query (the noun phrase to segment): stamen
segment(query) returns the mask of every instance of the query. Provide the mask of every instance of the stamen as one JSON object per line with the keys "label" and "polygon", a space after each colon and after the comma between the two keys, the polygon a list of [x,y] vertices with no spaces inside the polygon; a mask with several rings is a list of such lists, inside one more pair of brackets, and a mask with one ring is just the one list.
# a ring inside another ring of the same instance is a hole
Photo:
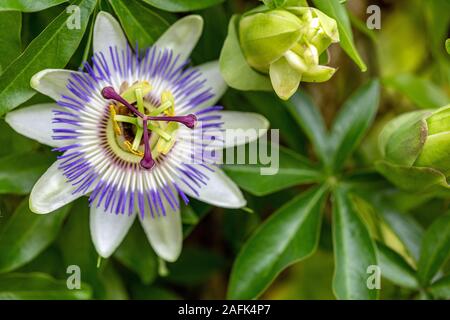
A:
{"label": "stamen", "polygon": [[149,134],[147,126],[147,119],[143,119],[143,127],[144,133],[143,131],[144,139],[144,148],[145,146],[144,152],[144,156],[140,162],[140,164],[143,168],[147,169],[151,169],[155,164],[155,162],[152,157],[150,146],[149,138]]}
{"label": "stamen", "polygon": [[113,105],[111,105],[109,106],[111,115],[113,120],[113,126],[114,130],[117,135],[121,135],[122,133],[121,129],[116,120],[115,119],[116,115],[117,116],[115,108]]}

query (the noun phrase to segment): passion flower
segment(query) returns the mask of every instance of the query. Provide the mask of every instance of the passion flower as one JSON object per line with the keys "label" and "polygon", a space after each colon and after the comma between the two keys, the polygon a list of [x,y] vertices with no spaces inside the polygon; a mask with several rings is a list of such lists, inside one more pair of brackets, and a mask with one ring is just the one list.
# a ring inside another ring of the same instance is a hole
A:
{"label": "passion flower", "polygon": [[268,128],[268,121],[256,114],[224,111],[215,104],[227,88],[214,61],[195,68],[189,67],[187,59],[200,36],[203,24],[201,17],[193,15],[183,18],[170,27],[155,44],[142,55],[130,48],[118,22],[109,14],[100,11],[95,22],[93,40],[94,54],[90,63],[85,63],[82,71],[60,70],[42,70],[31,79],[31,87],[53,98],[58,104],[41,104],[8,113],[6,121],[19,133],[54,147],[60,154],[57,160],[36,183],[30,195],[30,209],[37,213],[48,213],[84,195],[89,196],[91,234],[96,249],[101,257],[109,257],[121,242],[137,215],[151,244],[158,255],[168,261],[175,261],[180,253],[182,241],[182,229],[179,197],[187,203],[190,197],[218,206],[230,208],[242,208],[246,202],[241,192],[216,164],[217,160],[208,148],[210,142],[225,138],[221,146],[230,148],[235,140],[229,141],[221,133],[228,128],[246,127],[246,123],[260,123],[259,129]]}

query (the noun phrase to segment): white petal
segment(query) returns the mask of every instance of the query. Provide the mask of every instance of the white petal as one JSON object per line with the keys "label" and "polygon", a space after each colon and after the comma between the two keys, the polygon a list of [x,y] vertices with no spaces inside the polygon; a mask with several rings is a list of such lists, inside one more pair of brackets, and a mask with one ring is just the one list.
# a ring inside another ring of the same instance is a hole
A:
{"label": "white petal", "polygon": [[226,82],[224,80],[220,72],[219,63],[218,61],[214,61],[206,63],[196,67],[201,72],[203,76],[207,81],[205,87],[212,89],[212,93],[214,93],[214,97],[201,104],[199,108],[201,108],[214,105],[221,97],[225,92],[227,88]]}
{"label": "white petal", "polygon": [[185,187],[183,183],[179,183],[179,185],[185,193],[191,197],[212,205],[225,208],[241,208],[246,205],[246,201],[242,193],[235,183],[219,168],[214,168],[214,173],[200,166],[196,166],[197,170],[201,171],[208,176],[207,185],[201,187],[198,191],[199,195],[194,194],[190,188]]}
{"label": "white petal", "polygon": [[156,41],[155,46],[165,49],[172,49],[175,56],[180,54],[179,62],[186,60],[197,43],[201,35],[203,27],[203,20],[201,16],[197,15],[189,15],[177,21]]}
{"label": "white petal", "polygon": [[108,61],[108,65],[111,66],[113,65],[111,58],[109,54],[109,47],[117,47],[118,53],[127,48],[127,40],[118,21],[110,14],[102,11],[97,15],[94,27],[93,34],[93,49],[94,53],[101,52],[105,53],[105,57]]}
{"label": "white petal", "polygon": [[104,258],[108,258],[117,248],[123,240],[134,221],[137,214],[130,216],[127,214],[116,214],[104,211],[102,206],[97,208],[95,204],[92,204],[90,210],[90,228],[92,240],[98,254]]}
{"label": "white petal", "polygon": [[59,109],[61,108],[52,102],[47,104],[40,104],[27,107],[10,112],[6,115],[5,120],[14,130],[20,134],[44,144],[54,147],[59,147],[67,143],[67,141],[59,140],[53,140],[52,137],[53,134],[52,129],[52,116],[53,118],[52,110]]}
{"label": "white petal", "polygon": [[224,142],[222,145],[223,148],[226,148],[240,145],[254,141],[266,133],[270,125],[269,121],[261,115],[256,113],[232,111],[221,111],[220,113],[222,117],[221,121],[225,123],[221,126],[225,129]]}
{"label": "white petal", "polygon": [[70,70],[58,69],[45,69],[35,74],[31,79],[30,83],[31,87],[43,94],[48,96],[56,101],[60,100],[62,95],[71,95],[70,91],[68,90],[66,86],[70,77],[72,73],[82,74],[83,73]]}
{"label": "white petal", "polygon": [[143,219],[139,214],[139,219],[147,237],[151,245],[159,257],[167,261],[172,262],[177,260],[181,252],[183,236],[182,235],[182,223],[179,209],[173,210],[168,204],[166,200],[164,203],[166,210],[166,216],[156,216],[153,218],[148,211],[147,211]]}
{"label": "white petal", "polygon": [[[73,194],[74,188],[66,179],[58,168],[59,164],[57,160],[39,179],[34,186],[31,192],[29,200],[30,210],[39,214],[43,214],[51,212],[67,204],[84,195],[85,194],[79,193]],[[88,190],[87,194],[92,190]]]}

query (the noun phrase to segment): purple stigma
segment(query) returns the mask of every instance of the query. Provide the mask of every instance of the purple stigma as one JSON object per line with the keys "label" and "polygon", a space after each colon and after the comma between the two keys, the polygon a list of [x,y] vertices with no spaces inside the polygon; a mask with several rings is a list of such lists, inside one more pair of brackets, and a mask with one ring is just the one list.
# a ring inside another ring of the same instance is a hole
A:
{"label": "purple stigma", "polygon": [[178,122],[183,124],[187,127],[191,129],[193,129],[196,123],[197,119],[195,115],[193,114],[189,114],[185,116],[161,116],[153,117],[149,116],[147,117],[149,120],[156,121]]}
{"label": "purple stigma", "polygon": [[149,116],[142,113],[134,106],[128,102],[115,91],[113,87],[108,86],[103,88],[101,92],[102,96],[106,99],[114,100],[124,105],[138,117],[142,119],[143,123],[144,152],[144,155],[140,162],[141,166],[146,169],[151,169],[156,164],[152,156],[149,139],[150,134],[148,131],[148,121],[156,121],[177,122],[182,124],[191,129],[194,129],[197,119],[194,114],[190,114],[183,116]]}
{"label": "purple stigma", "polygon": [[144,145],[144,155],[140,163],[141,166],[146,169],[150,169],[155,165],[155,161],[152,157],[150,145],[149,140],[149,133],[147,127],[147,119],[143,119],[143,125],[144,133],[143,131]]}
{"label": "purple stigma", "polygon": [[121,103],[131,110],[136,116],[143,118],[146,117],[133,106],[124,99],[115,91],[113,87],[104,87],[101,92],[102,96],[106,99],[109,99],[117,101]]}

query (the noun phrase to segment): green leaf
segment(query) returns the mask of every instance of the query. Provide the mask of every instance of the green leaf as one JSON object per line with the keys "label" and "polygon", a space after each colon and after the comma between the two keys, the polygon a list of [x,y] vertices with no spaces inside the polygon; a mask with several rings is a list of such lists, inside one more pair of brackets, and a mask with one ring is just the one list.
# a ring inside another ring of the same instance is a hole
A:
{"label": "green leaf", "polygon": [[7,272],[15,269],[30,261],[43,251],[46,247],[54,241],[69,210],[70,206],[66,206],[51,213],[46,215],[39,215],[30,211],[27,197],[19,206],[11,217],[10,217],[0,233],[0,272]]}
{"label": "green leaf", "polygon": [[188,0],[141,0],[153,6],[166,11],[173,12],[184,12],[197,10],[204,9],[221,3],[225,0],[194,0],[196,1]]}
{"label": "green leaf", "polygon": [[185,247],[179,259],[174,263],[168,266],[169,273],[166,279],[170,282],[183,285],[190,286],[201,284],[211,277],[215,273],[216,273],[225,267],[225,261],[222,256],[215,252],[200,248],[194,247]]}
{"label": "green leaf", "polygon": [[435,297],[443,299],[450,299],[450,275],[448,275],[433,283],[428,289]]}
{"label": "green leaf", "polygon": [[22,16],[20,12],[0,12],[0,43],[7,44],[0,46],[0,73],[20,54],[21,50],[21,34]]}
{"label": "green leaf", "polygon": [[401,213],[391,208],[389,208],[381,204],[381,206],[377,204],[377,210],[384,220],[401,242],[411,257],[417,262],[419,259],[420,251],[420,247],[424,231],[420,225],[409,215]]}
{"label": "green leaf", "polygon": [[377,243],[377,247],[378,259],[380,264],[382,276],[388,279],[392,282],[402,287],[407,288],[414,289],[418,289],[419,285],[415,270],[397,253],[388,247],[381,243]]}
{"label": "green leaf", "polygon": [[369,128],[377,112],[379,101],[379,82],[376,80],[372,80],[358,89],[344,104],[336,118],[331,129],[330,138],[334,170],[337,171],[342,167],[347,159],[358,145]]}
{"label": "green leaf", "polygon": [[340,0],[313,0],[313,2],[317,8],[332,18],[334,18],[337,22],[340,39],[341,46],[344,50],[349,56],[359,67],[364,73],[368,68],[362,59],[359,54],[354,43],[350,20],[347,13],[345,6],[338,1]]}
{"label": "green leaf", "polygon": [[243,91],[252,90],[272,91],[272,86],[269,77],[258,72],[251,68],[247,62],[241,49],[237,30],[239,18],[239,15],[234,15],[230,20],[228,30],[228,34],[223,46],[220,57],[220,70],[224,79],[230,87]]}
{"label": "green leaf", "polygon": [[134,0],[130,1],[118,0],[109,0],[109,1],[118,17],[131,44],[133,46],[137,43],[140,49],[144,49],[150,47],[164,32],[169,26],[168,22],[156,13]]}
{"label": "green leaf", "polygon": [[47,274],[39,273],[12,273],[10,274],[0,275],[0,299],[31,300],[74,300],[89,299],[91,296],[91,288],[83,282],[80,289],[71,290],[67,288],[66,280],[56,280]]}
{"label": "green leaf", "polygon": [[418,275],[420,280],[423,285],[428,285],[450,255],[450,214],[443,215],[434,221],[432,225],[428,228],[424,235],[422,245],[420,257],[418,265]]}
{"label": "green leaf", "polygon": [[128,268],[136,273],[144,284],[149,284],[157,277],[158,265],[157,257],[153,250],[150,246],[146,237],[139,223],[135,222],[122,243],[114,254],[114,257],[118,259],[123,264]]}
{"label": "green leaf", "polygon": [[[281,146],[271,145],[274,149],[272,154],[279,155],[278,171],[272,175],[263,175],[261,169],[269,166],[256,164],[254,165],[226,165],[224,168],[228,176],[234,180],[241,188],[257,196],[261,196],[273,193],[299,184],[303,184],[322,181],[322,173],[310,163],[309,160],[291,150]],[[276,163],[271,163],[272,166],[276,167]],[[266,147],[260,145],[259,148]]]}
{"label": "green leaf", "polygon": [[66,223],[58,239],[58,244],[63,256],[65,266],[74,265],[79,266],[82,271],[82,279],[92,287],[95,298],[102,298],[105,294],[105,290],[100,274],[104,265],[97,267],[98,256],[92,243],[89,227],[89,211],[88,202],[86,196],[75,201]]}
{"label": "green leaf", "polygon": [[53,20],[41,34],[33,40],[20,57],[13,62],[3,73],[0,77],[0,115],[2,115],[18,106],[33,96],[36,92],[31,88],[29,83],[32,76],[36,73],[46,68],[61,68],[65,66],[77,48],[82,38],[92,12],[96,4],[96,0],[79,0],[73,3],[79,6],[80,10],[80,29],[69,29],[66,23],[69,16],[65,10],[54,20]]}
{"label": "green leaf", "polygon": [[2,146],[0,149],[0,156],[7,156],[13,154],[21,153],[25,153],[31,151],[35,149],[39,146],[39,143],[23,136],[14,131],[3,119],[0,122],[0,130],[1,134],[0,137],[0,145]]}
{"label": "green leaf", "polygon": [[277,211],[265,222],[260,226],[243,247],[234,264],[228,290],[228,298],[233,299],[250,299],[255,298],[261,294],[281,271],[293,263],[305,258],[314,252],[318,243],[322,208],[324,204],[326,193],[326,187],[312,189],[298,196]]}
{"label": "green leaf", "polygon": [[418,107],[425,109],[433,109],[441,107],[449,103],[450,99],[446,93],[428,79],[420,78],[411,74],[401,74],[383,79],[383,84],[401,93],[407,97]]}
{"label": "green leaf", "polygon": [[285,103],[289,111],[311,141],[315,151],[322,162],[328,162],[329,156],[327,149],[327,133],[323,119],[321,114],[317,108],[313,103],[310,97],[303,93],[296,93],[289,101]]}
{"label": "green leaf", "polygon": [[375,252],[374,244],[366,227],[356,211],[352,202],[346,190],[338,187],[333,191],[333,239],[335,259],[335,270],[333,282],[333,289],[337,298],[342,299],[376,299],[378,296],[378,290],[368,288],[367,283],[368,277],[370,276],[367,272],[369,266],[377,265],[377,260]]}
{"label": "green leaf", "polygon": [[10,10],[26,12],[31,12],[40,11],[57,5],[68,1],[66,0],[2,0],[2,3],[0,5],[0,11],[10,11]]}
{"label": "green leaf", "polygon": [[450,39],[447,39],[445,43],[446,50],[449,55],[450,53]]}
{"label": "green leaf", "polygon": [[54,162],[54,156],[48,154],[44,154],[33,152],[26,152],[28,153],[13,154],[0,158],[0,194],[8,193],[11,194],[26,194],[30,192],[34,184],[37,180],[47,169]]}
{"label": "green leaf", "polygon": [[[288,147],[294,150],[303,152],[305,144],[303,137],[299,135],[299,131],[295,121],[291,115],[286,109],[283,101],[277,97],[274,93],[270,92],[254,91],[238,92],[235,90],[228,90],[223,99],[224,103],[227,107],[234,107],[245,106],[245,110],[251,111],[259,113],[269,119],[272,128],[280,128],[280,139],[285,142]],[[233,97],[230,101],[226,98]]]}

